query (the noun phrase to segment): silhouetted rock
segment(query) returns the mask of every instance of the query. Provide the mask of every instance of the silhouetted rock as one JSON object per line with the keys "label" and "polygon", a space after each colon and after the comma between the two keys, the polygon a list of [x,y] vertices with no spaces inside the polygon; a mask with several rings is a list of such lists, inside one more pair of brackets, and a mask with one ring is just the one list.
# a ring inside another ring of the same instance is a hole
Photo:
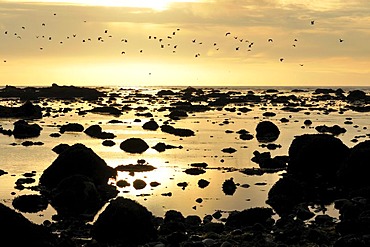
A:
{"label": "silhouetted rock", "polygon": [[225,226],[234,228],[249,227],[253,226],[256,224],[260,224],[268,226],[271,226],[274,221],[271,216],[275,214],[271,208],[255,207],[256,208],[252,208],[244,210],[240,212],[232,212],[227,219]]}
{"label": "silhouetted rock", "polygon": [[42,128],[37,124],[30,124],[27,122],[23,120],[19,120],[14,123],[13,136],[16,138],[26,138],[37,137],[40,135]]}
{"label": "silhouetted rock", "polygon": [[51,191],[51,205],[55,208],[59,215],[64,216],[70,216],[87,215],[92,218],[104,204],[97,189],[95,185],[91,179],[85,176],[76,174],[63,179],[56,188]]}
{"label": "silhouetted rock", "polygon": [[70,149],[70,145],[69,144],[65,144],[61,143],[62,144],[59,144],[52,149],[52,151],[53,151],[57,154],[59,154],[68,149],[69,147]]}
{"label": "silhouetted rock", "polygon": [[346,132],[346,129],[341,127],[337,125],[329,126],[323,125],[319,125],[321,126],[316,126],[315,128],[318,132],[323,133],[330,133],[336,136],[337,135],[341,134]]}
{"label": "silhouetted rock", "polygon": [[70,176],[79,174],[86,176],[92,179],[93,183],[97,186],[102,185],[106,185],[109,178],[117,176],[115,170],[107,165],[105,161],[101,158],[91,149],[82,144],[74,144],[74,145],[65,150],[61,153],[59,155],[48,168],[46,168],[40,178],[40,185],[44,186],[49,189],[53,189],[64,179]]}
{"label": "silhouetted rock", "polygon": [[198,182],[198,184],[199,188],[203,188],[207,187],[210,183],[210,182],[204,179],[200,179]]}
{"label": "silhouetted rock", "polygon": [[131,138],[127,139],[120,144],[120,148],[124,151],[130,153],[142,153],[146,151],[149,147],[147,143],[143,140],[139,138]]}
{"label": "silhouetted rock", "polygon": [[189,168],[184,171],[186,174],[193,175],[199,175],[205,173],[206,171],[200,168]]}
{"label": "silhouetted rock", "polygon": [[269,121],[263,121],[259,123],[258,124],[256,128],[256,137],[259,142],[270,142],[274,141],[279,137],[280,133],[280,132],[277,126],[273,123]]}
{"label": "silhouetted rock", "polygon": [[235,193],[236,189],[236,185],[234,181],[233,182],[233,178],[229,178],[231,179],[227,179],[223,182],[222,186],[222,190],[225,194],[226,195],[233,195]]}
{"label": "silhouetted rock", "polygon": [[163,152],[167,149],[182,148],[182,146],[177,146],[169,145],[161,142],[159,143],[158,143],[154,146],[152,148],[159,152]]}
{"label": "silhouetted rock", "polygon": [[265,202],[268,204],[280,215],[285,215],[291,213],[294,207],[299,204],[305,201],[308,197],[307,193],[306,186],[300,182],[301,181],[293,176],[286,176],[281,178],[273,185],[268,193],[268,200]]}
{"label": "silhouetted rock", "polygon": [[148,130],[153,130],[153,131],[158,129],[159,127],[159,125],[153,120],[151,120],[143,124],[142,128]]}
{"label": "silhouetted rock", "polygon": [[89,112],[103,114],[107,114],[115,116],[120,116],[122,114],[121,110],[118,109],[114,107],[104,106],[100,106],[102,107],[96,107],[90,110],[89,111]]}
{"label": "silhouetted rock", "polygon": [[180,128],[176,128],[172,126],[168,125],[163,125],[159,128],[161,128],[161,131],[167,133],[172,134],[177,136],[186,137],[193,136],[195,135],[194,131],[193,131],[189,129]]}
{"label": "silhouetted rock", "polygon": [[84,128],[81,124],[77,123],[67,123],[69,124],[62,125],[60,128],[60,133],[69,132],[81,132],[85,129]]}
{"label": "silhouetted rock", "polygon": [[22,195],[15,198],[14,199],[12,203],[13,207],[18,210],[22,212],[31,213],[36,213],[40,211],[42,211],[46,209],[48,205],[48,201],[45,197],[38,195],[34,194],[32,195]]}
{"label": "silhouetted rock", "polygon": [[41,119],[42,117],[42,112],[41,107],[33,104],[29,100],[22,105],[18,107],[12,107],[0,106],[0,118],[12,118],[31,119]]}
{"label": "silhouetted rock", "polygon": [[116,137],[113,133],[103,132],[101,126],[97,125],[91,125],[93,126],[89,126],[84,132],[85,133],[89,136],[94,138],[105,139],[112,139]]}
{"label": "silhouetted rock", "polygon": [[44,247],[57,246],[57,239],[45,228],[41,226],[35,224],[26,219],[22,214],[18,213],[4,205],[5,204],[0,203],[0,214],[1,222],[0,220],[1,237],[2,245],[17,246],[35,246]]}
{"label": "silhouetted rock", "polygon": [[156,238],[156,231],[152,222],[152,215],[146,208],[135,201],[126,198],[118,197],[110,202],[104,211],[100,214],[93,227],[92,236],[100,243],[117,244],[125,246],[138,246],[139,244],[143,244],[153,240]]}
{"label": "silhouetted rock", "polygon": [[146,186],[147,185],[145,181],[140,179],[136,179],[133,183],[133,187],[137,190],[139,190],[145,188]]}
{"label": "silhouetted rock", "polygon": [[347,157],[349,153],[349,148],[339,139],[331,135],[323,134],[305,134],[300,136],[296,136],[289,148],[289,162],[287,168],[288,172],[299,176],[302,178],[309,180],[315,178],[327,182],[336,180],[337,173],[343,162]]}
{"label": "silhouetted rock", "polygon": [[350,91],[346,98],[347,100],[353,102],[351,101],[361,100],[365,100],[367,97],[365,92],[361,90],[352,90],[354,91]]}
{"label": "silhouetted rock", "polygon": [[349,154],[344,161],[342,166],[338,173],[340,182],[346,188],[358,188],[370,186],[370,181],[367,175],[368,173],[367,171],[370,160],[370,140],[366,140],[357,144],[349,150]]}
{"label": "silhouetted rock", "polygon": [[104,93],[100,92],[93,88],[89,88],[70,86],[58,86],[57,84],[53,83],[51,87],[32,87],[18,88],[11,86],[7,86],[0,90],[0,97],[18,97],[21,99],[27,99],[48,98],[69,99],[82,98],[86,100],[96,100],[100,97],[104,96]]}

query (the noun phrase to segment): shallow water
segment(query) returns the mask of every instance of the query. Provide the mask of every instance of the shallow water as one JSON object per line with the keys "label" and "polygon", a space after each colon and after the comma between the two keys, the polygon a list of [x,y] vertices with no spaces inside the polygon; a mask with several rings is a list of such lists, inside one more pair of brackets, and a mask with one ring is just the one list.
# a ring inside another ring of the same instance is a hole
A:
{"label": "shallow water", "polygon": [[[338,136],[349,148],[357,144],[352,141],[356,136],[358,141],[368,139],[369,113],[360,113],[349,110],[341,114],[337,111],[325,115],[323,111],[307,110],[294,113],[281,110],[282,105],[267,102],[260,104],[244,104],[253,111],[240,114],[223,109],[204,112],[195,112],[180,120],[171,121],[174,127],[192,129],[196,136],[188,137],[179,137],[163,132],[159,129],[155,131],[144,130],[141,126],[151,118],[135,116],[136,110],[129,111],[118,117],[109,115],[90,113],[84,116],[77,115],[78,109],[88,110],[99,104],[84,102],[80,99],[75,102],[42,99],[40,103],[55,110],[68,107],[73,110],[67,113],[52,112],[51,116],[33,121],[43,128],[40,137],[28,139],[34,141],[42,141],[45,145],[25,147],[20,144],[24,141],[0,134],[0,169],[9,172],[0,177],[0,199],[9,207],[14,197],[25,194],[38,194],[30,189],[18,190],[14,188],[16,180],[26,172],[36,171],[36,182],[25,186],[37,185],[39,177],[57,156],[51,149],[61,143],[73,144],[82,143],[91,148],[112,167],[120,165],[135,164],[139,158],[156,167],[155,171],[130,174],[126,172],[119,172],[117,180],[122,179],[127,180],[131,186],[119,189],[119,195],[137,200],[151,211],[154,215],[161,216],[169,209],[181,211],[185,215],[197,214],[201,217],[219,210],[223,211],[223,217],[227,217],[227,212],[254,207],[269,207],[265,202],[270,189],[284,171],[260,176],[250,176],[240,173],[238,169],[258,167],[251,159],[255,150],[262,152],[270,151],[272,157],[279,155],[287,155],[289,146],[295,136],[307,133],[318,133],[314,126],[323,125],[331,126],[335,124],[346,128],[347,132]],[[178,101],[175,96],[169,96],[168,100],[157,100],[153,98],[137,97],[137,93],[155,95],[161,88],[138,88],[124,89],[113,87],[101,90],[120,93],[122,97],[117,97],[115,102],[107,102],[105,98],[101,103],[125,105],[124,96],[135,101],[128,103],[134,108],[141,106],[149,107],[143,112],[151,112],[155,121],[161,126],[167,119],[168,111],[161,111],[160,107],[167,107],[171,103]],[[271,151],[265,148],[254,138],[250,140],[241,140],[235,132],[241,129],[245,129],[255,136],[255,128],[260,120],[270,120],[280,128],[280,137],[274,142],[282,147]],[[59,132],[59,126],[69,122],[81,123],[85,128],[98,123],[104,131],[112,132],[117,136],[114,140],[116,145],[112,147],[102,146],[102,140],[89,137],[84,133],[71,132],[62,134],[60,138],[51,138],[49,134]],[[171,149],[160,153],[151,148],[141,154],[129,154],[119,148],[120,142],[131,137],[140,137],[151,147],[160,142],[177,146],[181,145],[183,149]],[[35,214],[23,213],[27,218],[36,223],[41,223],[57,212],[50,206],[45,210]],[[249,184],[249,189],[238,186],[234,195],[225,195],[222,190],[222,183],[231,177],[241,185]],[[183,172],[192,163],[206,162],[208,166],[205,174],[194,176]],[[264,88],[226,88],[218,88],[221,92],[238,91],[245,95],[251,89],[257,94],[264,92]],[[344,102],[316,102],[315,103],[338,110],[345,106]],[[143,189],[137,190],[132,187],[132,183],[136,179],[143,179],[148,185]],[[0,119],[0,125],[5,129],[13,129],[14,119]],[[310,101],[314,88],[308,88],[308,92],[293,93]],[[205,188],[199,188],[197,184],[199,179],[206,179],[211,183]],[[22,103],[13,99],[0,101],[0,105],[19,104]],[[291,95],[291,88],[278,88],[280,95]],[[236,152],[232,154],[225,153],[220,150],[229,147],[236,148]],[[326,213],[335,217],[339,214],[329,205]],[[261,114],[267,111],[276,113],[275,117],[265,117]],[[176,185],[181,181],[190,184],[184,189]],[[114,124],[107,123],[113,119],[119,119],[124,123]],[[314,123],[309,127],[302,123],[308,118]],[[154,181],[161,183],[158,187],[153,188],[148,184]],[[289,119],[288,123],[279,122],[282,117]],[[352,124],[344,124],[347,118],[351,118]],[[171,197],[161,195],[169,192],[173,193]],[[197,197],[204,200],[200,203],[196,202]],[[172,87],[173,91],[184,89]],[[345,92],[355,89],[344,88]],[[231,129],[234,133],[224,133]],[[138,118],[142,122],[133,122]],[[367,87],[363,91],[370,92]],[[9,145],[16,142],[18,145]]]}

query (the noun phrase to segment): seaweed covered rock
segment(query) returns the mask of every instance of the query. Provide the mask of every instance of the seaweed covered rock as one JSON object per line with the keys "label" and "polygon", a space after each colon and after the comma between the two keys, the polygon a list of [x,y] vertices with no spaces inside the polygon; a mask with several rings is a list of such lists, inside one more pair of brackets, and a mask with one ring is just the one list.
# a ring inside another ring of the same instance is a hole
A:
{"label": "seaweed covered rock", "polygon": [[120,144],[120,148],[124,151],[130,153],[142,153],[146,151],[149,147],[147,143],[143,140],[140,138],[131,138],[127,139]]}
{"label": "seaweed covered rock", "polygon": [[101,158],[91,149],[82,144],[74,144],[59,154],[59,155],[48,168],[46,168],[40,178],[40,184],[48,189],[56,188],[59,183],[64,179],[73,175],[83,175],[91,179],[96,186],[102,185],[106,185],[109,178],[116,176],[116,171],[112,168],[107,165],[105,161]]}
{"label": "seaweed covered rock", "polygon": [[57,239],[45,228],[41,226],[35,224],[26,219],[22,214],[18,213],[4,205],[5,204],[0,203],[0,214],[1,222],[0,220],[1,238],[2,244],[9,244],[9,246],[35,246],[44,247],[57,246]]}
{"label": "seaweed covered rock", "polygon": [[349,153],[349,148],[339,139],[331,135],[325,134],[303,134],[305,135],[298,136],[293,140],[289,148],[289,160],[287,170],[290,173],[298,176],[307,180],[318,178],[323,181],[332,182],[336,180],[337,173],[343,162],[347,157]]}
{"label": "seaweed covered rock", "polygon": [[143,244],[155,239],[157,234],[152,221],[152,214],[146,208],[135,201],[122,197],[118,197],[110,202],[104,211],[100,214],[93,227],[92,235],[99,243],[120,244],[123,246],[136,246],[140,244]]}
{"label": "seaweed covered rock", "polygon": [[259,123],[258,124],[256,128],[256,137],[259,142],[271,142],[277,140],[280,134],[280,130],[279,129],[273,122],[269,121],[263,121]]}

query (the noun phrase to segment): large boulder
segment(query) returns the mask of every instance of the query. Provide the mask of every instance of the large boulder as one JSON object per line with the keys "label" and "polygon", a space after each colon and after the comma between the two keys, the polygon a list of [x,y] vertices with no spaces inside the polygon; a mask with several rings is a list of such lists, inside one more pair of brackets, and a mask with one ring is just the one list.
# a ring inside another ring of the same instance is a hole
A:
{"label": "large boulder", "polygon": [[334,182],[336,178],[338,170],[340,169],[342,163],[347,157],[349,153],[349,148],[339,139],[331,135],[325,134],[305,134],[297,137],[293,140],[289,148],[289,160],[287,169],[288,173],[296,175],[306,180],[310,180],[314,178],[321,178],[321,181]]}
{"label": "large boulder", "polygon": [[269,121],[261,121],[256,127],[256,137],[259,142],[271,142],[276,141],[280,134],[280,130],[279,129],[273,122]]}
{"label": "large boulder", "polygon": [[370,162],[370,140],[367,140],[357,144],[353,147],[351,149],[347,158],[338,173],[339,180],[341,184],[347,188],[355,188],[366,187],[370,186],[370,181],[368,178],[368,170]]}
{"label": "large boulder", "polygon": [[88,215],[94,216],[97,212],[103,205],[103,202],[97,189],[95,185],[91,179],[85,176],[79,175],[73,175],[66,178],[61,181],[56,188],[52,190],[51,195],[51,205],[55,208],[59,215],[67,216]]}
{"label": "large boulder", "polygon": [[84,132],[85,133],[89,136],[94,138],[105,139],[112,139],[116,137],[113,133],[106,132],[102,130],[101,126],[97,125],[91,125],[93,126],[89,126]]}
{"label": "large boulder", "polygon": [[124,151],[130,153],[142,153],[146,151],[149,147],[147,143],[143,140],[139,138],[131,138],[127,139],[120,144],[120,148]]}
{"label": "large boulder", "polygon": [[13,134],[15,138],[28,138],[37,137],[40,135],[42,128],[37,124],[30,124],[24,120],[19,120],[14,123],[14,125]]}
{"label": "large boulder", "polygon": [[100,243],[105,243],[122,246],[136,246],[154,240],[157,234],[152,221],[152,214],[146,208],[135,201],[122,197],[118,197],[110,202],[104,211],[100,214],[93,227],[92,236]]}
{"label": "large boulder", "polygon": [[82,144],[74,144],[59,154],[59,155],[47,169],[46,168],[40,178],[40,185],[50,189],[56,188],[60,182],[64,179],[73,175],[83,175],[91,179],[96,186],[102,185],[106,185],[109,178],[116,176],[116,171],[112,168],[107,165],[105,161],[101,158],[91,149]]}
{"label": "large boulder", "polygon": [[1,238],[2,246],[37,246],[44,247],[57,246],[57,239],[45,228],[41,226],[35,224],[31,222],[27,219],[21,214],[0,203],[0,219]]}

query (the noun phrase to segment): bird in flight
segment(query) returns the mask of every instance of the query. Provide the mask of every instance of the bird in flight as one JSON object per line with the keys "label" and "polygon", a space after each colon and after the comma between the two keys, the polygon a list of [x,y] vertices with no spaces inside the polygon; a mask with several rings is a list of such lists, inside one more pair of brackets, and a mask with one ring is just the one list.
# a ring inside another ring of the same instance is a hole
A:
{"label": "bird in flight", "polygon": [[227,36],[231,34],[232,33],[228,32],[224,35]]}
{"label": "bird in flight", "polygon": [[283,62],[284,58],[280,58],[280,62]]}
{"label": "bird in flight", "polygon": [[311,25],[314,25],[315,23],[315,21],[313,20],[311,20]]}
{"label": "bird in flight", "polygon": [[268,38],[268,42],[272,42],[274,41],[270,38],[269,40]]}
{"label": "bird in flight", "polygon": [[344,40],[343,39],[339,39],[339,42],[343,42]]}

